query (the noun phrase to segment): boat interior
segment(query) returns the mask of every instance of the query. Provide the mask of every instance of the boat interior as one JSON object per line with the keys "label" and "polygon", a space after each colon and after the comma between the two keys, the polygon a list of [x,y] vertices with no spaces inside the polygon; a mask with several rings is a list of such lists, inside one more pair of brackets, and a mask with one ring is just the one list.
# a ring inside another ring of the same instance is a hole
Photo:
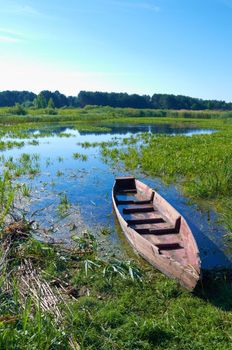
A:
{"label": "boat interior", "polygon": [[154,200],[154,191],[149,192],[145,191],[142,191],[136,187],[136,181],[134,177],[124,177],[122,178],[116,178],[116,181],[114,189],[114,196],[116,204],[121,215],[127,223],[127,225],[141,235],[147,240],[158,248],[159,253],[173,258],[183,264],[188,264],[187,254],[180,231],[181,221],[181,217],[180,215],[172,222],[163,214],[161,209],[156,204]]}

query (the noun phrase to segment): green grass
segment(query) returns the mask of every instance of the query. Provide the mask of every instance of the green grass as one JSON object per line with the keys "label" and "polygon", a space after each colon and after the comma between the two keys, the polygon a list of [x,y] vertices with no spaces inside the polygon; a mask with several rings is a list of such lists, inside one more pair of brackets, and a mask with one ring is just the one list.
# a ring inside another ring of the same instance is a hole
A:
{"label": "green grass", "polygon": [[92,106],[90,109],[88,105],[84,109],[76,108],[68,108],[56,109],[57,115],[51,115],[47,114],[47,109],[27,109],[27,115],[23,116],[14,114],[14,110],[7,108],[0,108],[0,121],[2,124],[37,123],[68,122],[66,121],[79,122],[83,122],[109,120],[109,119],[114,120],[120,118],[130,118],[142,119],[149,118],[169,118],[173,119],[177,118],[184,119],[212,119],[225,117],[226,118],[231,118],[231,112],[211,111],[194,111],[182,110],[178,111],[174,110],[160,110],[124,108],[100,107]]}
{"label": "green grass", "polygon": [[1,152],[3,150],[15,148],[20,148],[24,146],[26,144],[22,141],[2,141],[1,139],[0,144],[0,148]]}
{"label": "green grass", "polygon": [[197,200],[203,199],[208,201],[222,213],[230,233],[231,233],[231,214],[227,214],[231,206],[232,190],[232,127],[210,135],[195,135],[191,137],[183,136],[162,136],[158,135],[144,134],[124,140],[120,147],[114,148],[103,146],[101,151],[102,155],[105,160],[110,160],[115,164],[122,163],[128,171],[133,171],[139,168],[145,173],[151,176],[162,178],[167,183],[175,182],[180,186],[187,196],[191,197]]}
{"label": "green grass", "polygon": [[13,204],[17,187],[18,186],[13,185],[10,172],[5,170],[1,176],[0,177],[0,209],[1,213],[0,216],[0,228],[1,228],[7,215]]}
{"label": "green grass", "polygon": [[83,161],[87,161],[88,157],[87,155],[76,152],[77,153],[73,153],[73,158],[75,159],[79,159]]}
{"label": "green grass", "polygon": [[62,216],[68,215],[67,214],[68,209],[71,207],[70,201],[69,203],[66,193],[65,195],[65,193],[61,195],[60,196],[60,201],[57,209],[58,209],[59,214]]}
{"label": "green grass", "polygon": [[[174,281],[150,268],[140,269],[130,261],[118,261],[113,258],[107,262],[97,259],[96,243],[91,235],[85,234],[71,250],[62,247],[43,244],[33,239],[28,230],[28,235],[23,238],[14,238],[7,256],[1,268],[0,293],[0,349],[15,349],[15,343],[18,349],[73,349],[76,343],[76,349],[97,350],[121,349],[130,350],[138,349],[147,350],[160,349],[207,350],[230,349],[232,330],[232,305],[231,301],[232,291],[231,285],[223,276],[216,279],[207,280],[204,289],[200,288],[195,296],[185,291]],[[26,297],[21,294],[22,286],[21,275],[16,273],[21,263],[29,259],[41,282],[49,284],[54,293],[62,292],[63,296],[57,304],[60,314],[58,321],[51,310],[44,310],[41,303],[36,303],[36,289],[30,295],[30,288]],[[2,236],[1,244],[2,254],[6,246],[6,236]],[[7,290],[7,285],[12,287]]]}

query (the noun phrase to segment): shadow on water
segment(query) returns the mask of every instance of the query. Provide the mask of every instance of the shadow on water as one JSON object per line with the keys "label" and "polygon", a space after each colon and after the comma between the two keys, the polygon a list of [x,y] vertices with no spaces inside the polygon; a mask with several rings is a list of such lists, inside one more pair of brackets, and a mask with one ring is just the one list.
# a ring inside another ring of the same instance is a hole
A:
{"label": "shadow on water", "polygon": [[232,311],[232,274],[231,270],[216,270],[218,269],[210,271],[202,271],[202,279],[197,286],[195,292],[196,295],[224,311]]}

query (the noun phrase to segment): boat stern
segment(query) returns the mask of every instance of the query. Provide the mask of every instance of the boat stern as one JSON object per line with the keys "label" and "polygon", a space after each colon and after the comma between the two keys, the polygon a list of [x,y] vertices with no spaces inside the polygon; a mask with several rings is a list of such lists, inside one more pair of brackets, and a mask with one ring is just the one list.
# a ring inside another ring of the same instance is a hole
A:
{"label": "boat stern", "polygon": [[131,176],[126,176],[128,177],[116,177],[115,179],[114,190],[115,192],[132,191],[136,191],[136,185],[135,178]]}

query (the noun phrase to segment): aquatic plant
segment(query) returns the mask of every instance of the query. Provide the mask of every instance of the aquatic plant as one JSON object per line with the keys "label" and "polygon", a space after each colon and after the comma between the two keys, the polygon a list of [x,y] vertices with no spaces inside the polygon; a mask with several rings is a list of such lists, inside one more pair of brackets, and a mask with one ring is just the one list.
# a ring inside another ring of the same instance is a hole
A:
{"label": "aquatic plant", "polygon": [[88,159],[87,155],[78,153],[78,152],[74,153],[73,154],[73,158],[75,159],[79,159],[83,161],[86,161]]}
{"label": "aquatic plant", "polygon": [[61,194],[59,198],[60,199],[59,204],[57,208],[59,213],[63,216],[67,215],[67,211],[71,206],[71,205],[68,200],[66,193],[62,194]]}
{"label": "aquatic plant", "polygon": [[24,146],[26,144],[22,141],[2,141],[1,139],[0,144],[0,150],[4,150],[11,149],[17,147],[15,148],[20,148]]}
{"label": "aquatic plant", "polygon": [[21,192],[23,197],[29,197],[31,192],[31,189],[24,183],[22,183],[20,187]]}
{"label": "aquatic plant", "polygon": [[231,198],[226,200],[225,199],[222,203],[222,208],[221,206],[220,210],[222,213],[222,218],[224,223],[226,223],[227,230],[226,237],[228,241],[229,239],[229,246],[230,246],[232,238],[232,214],[231,216],[232,210],[232,203]]}
{"label": "aquatic plant", "polygon": [[39,141],[34,139],[30,141],[28,141],[29,146],[30,145],[34,145],[35,146],[39,145]]}
{"label": "aquatic plant", "polygon": [[74,235],[71,237],[72,239],[75,243],[75,250],[78,250],[79,254],[82,255],[87,255],[91,254],[92,255],[95,251],[96,253],[97,246],[97,242],[95,236],[88,232],[89,231],[84,231],[82,235]]}
{"label": "aquatic plant", "polygon": [[5,170],[2,175],[0,175],[0,225],[0,229],[2,225],[13,204],[14,198],[15,198],[16,186],[14,186],[12,182],[12,178],[9,172]]}
{"label": "aquatic plant", "polygon": [[56,176],[59,177],[65,174],[61,171],[59,169],[56,173]]}

